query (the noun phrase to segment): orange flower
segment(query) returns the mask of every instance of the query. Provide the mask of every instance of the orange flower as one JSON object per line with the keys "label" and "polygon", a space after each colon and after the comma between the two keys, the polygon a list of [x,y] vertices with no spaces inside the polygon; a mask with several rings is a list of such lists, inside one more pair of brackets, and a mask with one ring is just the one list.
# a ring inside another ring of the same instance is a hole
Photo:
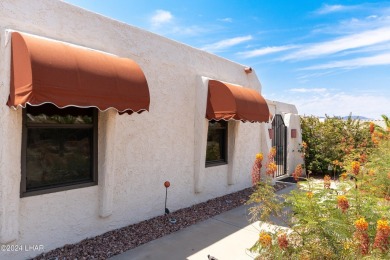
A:
{"label": "orange flower", "polygon": [[302,143],[302,147],[305,149],[309,148],[308,147],[307,143],[303,141]]}
{"label": "orange flower", "polygon": [[343,179],[341,180],[345,180],[347,177],[347,172],[346,174],[345,172],[340,175],[340,177]]}
{"label": "orange flower", "polygon": [[273,175],[276,171],[277,169],[277,165],[273,162],[272,162],[268,164],[267,167],[266,173],[269,175]]}
{"label": "orange flower", "polygon": [[257,153],[259,154],[256,154],[256,159],[252,168],[251,177],[252,175],[252,184],[255,185],[260,181],[260,172],[261,172],[263,155],[261,153]]}
{"label": "orange flower", "polygon": [[364,163],[367,162],[367,156],[364,152],[363,154],[361,154],[359,159],[360,163]]}
{"label": "orange flower", "polygon": [[313,192],[310,191],[306,193],[307,196],[310,200],[313,196]]}
{"label": "orange flower", "polygon": [[276,155],[276,147],[272,147],[269,153],[268,157],[269,161],[272,161]]}
{"label": "orange flower", "polygon": [[300,164],[298,164],[295,169],[295,170],[292,175],[295,181],[298,181],[299,178],[302,174],[302,165]]}
{"label": "orange flower", "polygon": [[377,231],[373,246],[373,248],[377,248],[381,250],[382,253],[386,252],[389,248],[390,226],[389,228],[389,226],[388,221],[384,220],[378,220],[377,223]]}
{"label": "orange flower", "polygon": [[354,235],[355,239],[357,239],[359,243],[360,253],[363,255],[367,255],[369,251],[369,245],[370,243],[368,233],[367,235],[368,224],[364,218],[363,217],[355,221],[355,226],[357,230],[355,231]]}
{"label": "orange flower", "polygon": [[288,246],[289,243],[288,242],[286,233],[282,233],[282,234],[278,236],[278,244],[280,248],[280,249],[285,250]]}
{"label": "orange flower", "polygon": [[272,237],[266,232],[262,231],[259,236],[259,240],[260,244],[264,247],[270,247],[272,243]]}
{"label": "orange flower", "polygon": [[344,214],[345,212],[349,207],[349,203],[347,197],[343,195],[339,195],[338,197],[337,195],[337,200],[338,208],[340,208],[341,209]]}
{"label": "orange flower", "polygon": [[370,122],[369,126],[369,130],[371,134],[375,131],[375,124],[372,122]]}
{"label": "orange flower", "polygon": [[377,230],[390,230],[390,227],[387,220],[378,220],[377,223]]}
{"label": "orange flower", "polygon": [[324,188],[326,189],[330,189],[331,183],[331,177],[329,175],[325,175],[324,178]]}
{"label": "orange flower", "polygon": [[363,231],[356,231],[354,234],[355,239],[357,239],[359,243],[359,245],[360,253],[363,255],[367,255],[369,252],[370,243],[368,233],[367,235],[367,231],[361,232]]}
{"label": "orange flower", "polygon": [[256,153],[256,160],[262,161],[263,159],[263,154],[262,153],[258,153],[257,155]]}
{"label": "orange flower", "polygon": [[353,161],[351,164],[352,172],[356,175],[358,175],[360,171],[360,163],[356,161]]}
{"label": "orange flower", "polygon": [[368,175],[370,176],[374,176],[375,175],[375,171],[371,169],[368,171]]}
{"label": "orange flower", "polygon": [[368,224],[364,217],[363,217],[359,219],[354,222],[356,229],[360,231],[364,231],[367,230],[368,226]]}
{"label": "orange flower", "polygon": [[377,146],[379,144],[379,140],[375,138],[374,134],[371,139],[372,139],[373,144]]}

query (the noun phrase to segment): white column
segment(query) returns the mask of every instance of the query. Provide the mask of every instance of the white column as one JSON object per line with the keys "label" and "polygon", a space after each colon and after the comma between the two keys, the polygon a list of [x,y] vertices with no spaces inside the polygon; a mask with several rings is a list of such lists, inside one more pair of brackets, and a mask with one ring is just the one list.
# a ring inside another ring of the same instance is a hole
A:
{"label": "white column", "polygon": [[117,138],[115,133],[116,129],[116,116],[118,115],[117,111],[113,109],[110,109],[105,112],[99,112],[99,148],[98,146],[99,152],[98,182],[99,204],[99,216],[104,218],[110,216],[113,210],[113,199],[115,180],[115,165],[116,151],[115,146]]}
{"label": "white column", "polygon": [[[22,130],[22,110],[20,109],[17,111],[9,108],[3,103],[0,107],[0,243],[5,244],[18,239],[19,227],[20,182],[21,178],[21,152]],[[0,63],[0,101],[5,102],[8,98],[10,86],[10,45],[5,36],[5,41],[1,41],[0,56],[3,62]]]}
{"label": "white column", "polygon": [[208,87],[208,83],[209,79],[205,77],[199,77],[198,84],[196,85],[195,96],[195,105],[194,128],[194,192],[198,193],[202,192],[204,188],[205,166],[206,151],[207,141],[208,121],[205,117],[206,113],[207,99]]}
{"label": "white column", "polygon": [[229,121],[228,124],[228,168],[227,183],[228,185],[232,185],[236,183],[237,175],[239,171],[237,162],[239,157],[239,129],[240,121]]}

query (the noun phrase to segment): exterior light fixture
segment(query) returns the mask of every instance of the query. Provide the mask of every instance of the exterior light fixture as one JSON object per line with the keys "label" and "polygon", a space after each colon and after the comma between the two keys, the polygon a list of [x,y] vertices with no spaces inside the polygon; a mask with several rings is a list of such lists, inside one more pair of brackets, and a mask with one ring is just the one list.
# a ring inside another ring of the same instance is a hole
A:
{"label": "exterior light fixture", "polygon": [[297,129],[291,129],[291,138],[297,138]]}
{"label": "exterior light fixture", "polygon": [[[168,187],[170,187],[170,183],[169,181],[165,181],[164,183],[164,187],[166,188],[165,206],[165,215],[171,214],[170,213],[170,212],[168,208],[167,207],[167,195]],[[175,224],[177,222],[175,218],[168,218],[169,222],[173,224]]]}
{"label": "exterior light fixture", "polygon": [[245,73],[250,74],[248,73],[252,73],[252,68],[250,67],[245,67],[244,69]]}

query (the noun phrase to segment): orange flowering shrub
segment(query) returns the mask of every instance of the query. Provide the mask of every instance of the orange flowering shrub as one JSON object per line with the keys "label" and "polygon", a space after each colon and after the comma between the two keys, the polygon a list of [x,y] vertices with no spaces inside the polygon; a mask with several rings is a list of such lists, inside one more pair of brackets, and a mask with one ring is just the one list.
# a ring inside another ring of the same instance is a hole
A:
{"label": "orange flowering shrub", "polygon": [[368,223],[366,222],[365,218],[361,218],[355,221],[355,226],[356,230],[354,234],[354,238],[356,239],[358,243],[358,247],[362,255],[367,255],[369,252],[369,248],[370,244],[369,237],[367,231],[368,227]]}
{"label": "orange flowering shrub", "polygon": [[337,166],[342,167],[343,165],[343,163],[338,160],[334,160],[333,162],[332,160],[332,163],[336,168]]}
{"label": "orange flowering shrub", "polygon": [[274,147],[272,147],[268,155],[268,162],[266,168],[266,174],[272,177],[277,170],[277,166],[274,161],[274,159],[276,155],[276,148]]}
{"label": "orange flowering shrub", "polygon": [[273,162],[272,162],[268,164],[267,167],[266,173],[271,176],[275,173],[277,169],[277,165]]}
{"label": "orange flowering shrub", "polygon": [[343,195],[339,195],[338,197],[337,195],[337,200],[338,208],[340,208],[341,209],[344,214],[345,212],[349,207],[349,203],[347,197]]}
{"label": "orange flowering shrub", "polygon": [[355,228],[359,231],[366,231],[368,228],[368,224],[364,217],[363,217],[359,219],[354,222]]}
{"label": "orange flowering shrub", "polygon": [[378,220],[377,223],[377,231],[375,239],[373,246],[373,248],[377,248],[378,249],[383,253],[390,249],[389,248],[390,228],[390,227],[387,220]]}
{"label": "orange flowering shrub", "polygon": [[262,166],[263,154],[262,153],[258,153],[257,155],[256,153],[256,158],[253,166],[252,169],[251,175],[252,179],[252,185],[255,185],[260,181],[261,177],[261,170]]}
{"label": "orange flowering shrub", "polygon": [[278,244],[279,248],[283,250],[287,249],[287,248],[289,244],[287,237],[287,234],[285,233],[283,233],[278,236]]}
{"label": "orange flowering shrub", "polygon": [[365,153],[363,153],[360,155],[359,162],[363,164],[367,162],[367,154]]}
{"label": "orange flowering shrub", "polygon": [[351,164],[352,173],[356,175],[358,175],[360,171],[360,163],[356,161],[353,161]]}
{"label": "orange flowering shrub", "polygon": [[324,178],[324,188],[326,189],[330,189],[331,183],[331,177],[329,175],[325,175]]}
{"label": "orange flowering shrub", "polygon": [[[274,234],[263,232],[250,251],[258,254],[258,259],[327,259],[331,260],[346,259],[390,259],[390,133],[381,139],[380,129],[373,129],[375,134],[370,134],[368,124],[357,122],[353,120],[340,121],[327,118],[327,123],[306,125],[309,131],[302,130],[308,144],[302,144],[302,149],[307,146],[305,164],[294,169],[293,177],[298,178],[303,167],[314,175],[318,173],[328,173],[320,184],[315,178],[308,178],[288,194],[283,195],[276,193],[270,182],[259,185],[257,190],[252,194],[250,203],[256,203],[255,207],[251,208],[250,213],[254,216],[253,221],[259,220],[269,222],[271,216],[281,222],[286,224],[289,229],[288,235],[282,232]],[[372,146],[371,137],[378,139],[378,146]],[[334,131],[330,126],[341,127]],[[339,175],[339,181],[331,181]],[[339,155],[347,150],[348,155]],[[322,131],[320,127],[324,127],[326,131]],[[337,135],[341,128],[341,135]],[[324,144],[323,140],[330,142]]]}
{"label": "orange flowering shrub", "polygon": [[272,147],[269,153],[268,157],[269,161],[271,161],[275,158],[276,154],[276,147]]}
{"label": "orange flowering shrub", "polygon": [[260,244],[264,247],[270,247],[272,244],[272,238],[270,234],[266,232],[262,231],[264,232],[261,232],[259,236],[259,240]]}
{"label": "orange flowering shrub", "polygon": [[299,178],[302,174],[302,165],[300,164],[298,164],[295,169],[292,175],[295,181],[298,181]]}
{"label": "orange flowering shrub", "polygon": [[369,130],[371,134],[373,134],[375,130],[375,124],[372,122],[370,122],[369,126]]}

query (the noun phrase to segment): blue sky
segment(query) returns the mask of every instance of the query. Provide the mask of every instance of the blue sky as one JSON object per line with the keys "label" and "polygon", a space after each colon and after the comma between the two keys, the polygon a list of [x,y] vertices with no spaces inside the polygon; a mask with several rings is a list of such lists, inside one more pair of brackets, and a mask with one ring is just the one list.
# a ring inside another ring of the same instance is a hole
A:
{"label": "blue sky", "polygon": [[166,0],[151,0],[147,1],[121,0],[102,1],[94,0],[64,0],[66,2],[152,32],[223,57],[241,64],[253,67],[262,84],[262,93],[265,98],[295,104],[300,114],[323,116],[327,114],[331,116],[359,115],[379,120],[381,114],[390,115],[390,1],[327,1],[297,0],[293,1],[239,0],[196,0],[188,1]]}

